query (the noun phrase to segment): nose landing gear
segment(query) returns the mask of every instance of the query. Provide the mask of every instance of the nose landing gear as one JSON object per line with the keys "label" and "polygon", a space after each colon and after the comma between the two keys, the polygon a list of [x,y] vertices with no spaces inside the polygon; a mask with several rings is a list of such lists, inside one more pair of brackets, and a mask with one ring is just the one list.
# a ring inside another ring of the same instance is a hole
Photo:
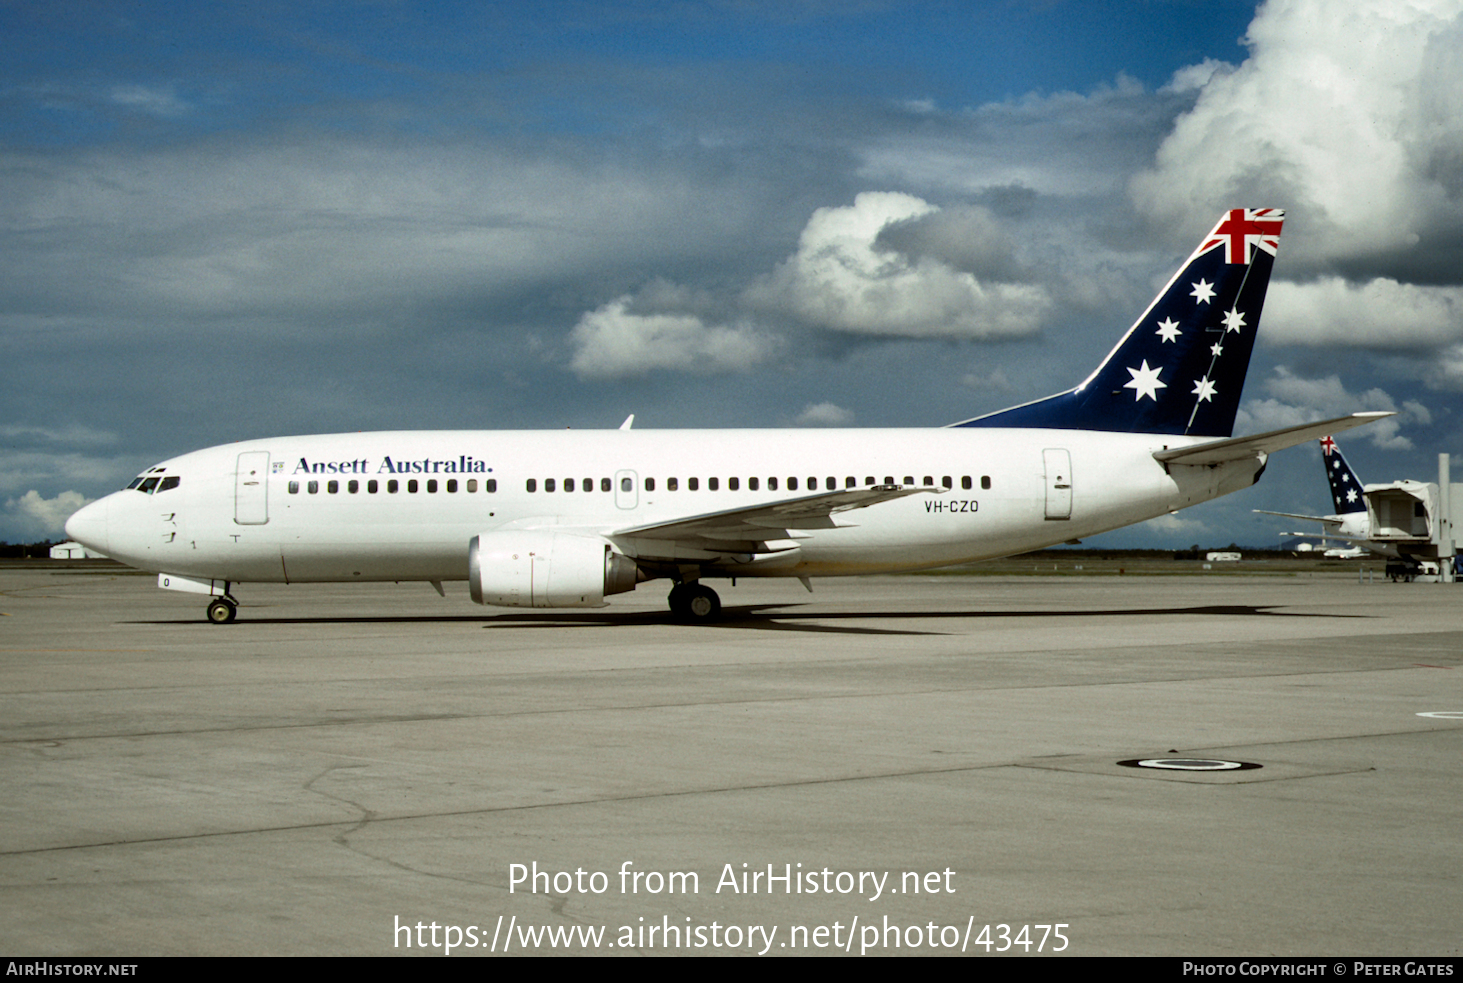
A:
{"label": "nose landing gear", "polygon": [[209,621],[214,624],[225,624],[233,622],[237,615],[237,602],[232,598],[226,595],[212,599],[206,609],[206,615]]}

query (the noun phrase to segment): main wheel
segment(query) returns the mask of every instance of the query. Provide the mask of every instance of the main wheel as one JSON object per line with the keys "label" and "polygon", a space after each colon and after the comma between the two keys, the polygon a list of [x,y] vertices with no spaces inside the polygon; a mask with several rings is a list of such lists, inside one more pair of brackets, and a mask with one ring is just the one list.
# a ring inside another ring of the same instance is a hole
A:
{"label": "main wheel", "polygon": [[688,585],[684,603],[684,615],[694,622],[709,622],[717,619],[721,611],[721,605],[718,594],[713,590],[698,583]]}
{"label": "main wheel", "polygon": [[237,608],[235,604],[225,598],[217,598],[209,603],[206,610],[208,620],[215,624],[226,624],[234,621],[237,614]]}

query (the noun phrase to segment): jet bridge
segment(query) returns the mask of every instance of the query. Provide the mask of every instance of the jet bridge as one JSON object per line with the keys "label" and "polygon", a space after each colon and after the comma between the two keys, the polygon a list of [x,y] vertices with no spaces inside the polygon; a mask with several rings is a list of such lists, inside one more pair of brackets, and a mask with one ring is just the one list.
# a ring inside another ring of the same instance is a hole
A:
{"label": "jet bridge", "polygon": [[1454,582],[1454,560],[1457,551],[1454,536],[1454,503],[1463,503],[1463,484],[1451,484],[1449,454],[1439,454],[1439,478],[1436,484],[1407,480],[1365,486],[1364,493],[1370,526],[1369,540],[1395,546],[1403,557],[1413,561],[1432,561],[1437,563],[1440,581]]}

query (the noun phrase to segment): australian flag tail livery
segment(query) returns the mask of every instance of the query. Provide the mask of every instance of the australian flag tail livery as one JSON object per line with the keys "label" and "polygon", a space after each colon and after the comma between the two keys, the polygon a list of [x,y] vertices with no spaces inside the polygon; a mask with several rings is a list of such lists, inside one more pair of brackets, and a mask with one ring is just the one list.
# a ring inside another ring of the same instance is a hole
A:
{"label": "australian flag tail livery", "polygon": [[1335,512],[1339,517],[1367,511],[1362,486],[1354,471],[1345,460],[1334,438],[1327,436],[1320,439],[1323,461],[1333,500]]}
{"label": "australian flag tail livery", "polygon": [[1219,437],[1231,436],[1283,222],[1282,209],[1230,209],[1092,375],[1073,390],[964,422],[954,426],[1068,429]]}

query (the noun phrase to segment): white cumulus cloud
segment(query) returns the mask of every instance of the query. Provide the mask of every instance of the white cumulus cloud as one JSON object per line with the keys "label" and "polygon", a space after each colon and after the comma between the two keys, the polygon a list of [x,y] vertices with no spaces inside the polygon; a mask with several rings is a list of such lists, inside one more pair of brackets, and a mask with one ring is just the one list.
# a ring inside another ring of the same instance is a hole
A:
{"label": "white cumulus cloud", "polygon": [[1380,277],[1361,284],[1351,283],[1339,277],[1326,277],[1314,282],[1300,284],[1277,282],[1270,286],[1265,312],[1265,331],[1271,340],[1288,344],[1331,345],[1335,344],[1382,349],[1410,349],[1438,346],[1463,340],[1463,288],[1423,286]]}
{"label": "white cumulus cloud", "polygon": [[766,360],[776,347],[776,340],[748,323],[731,326],[706,324],[699,315],[680,313],[638,313],[631,310],[632,298],[626,295],[583,315],[570,336],[576,350],[570,363],[572,370],[583,378],[611,378],[643,375],[658,369],[707,374],[740,371]]}
{"label": "white cumulus cloud", "polygon": [[795,420],[797,425],[815,427],[845,426],[853,422],[855,413],[830,402],[807,405]]}
{"label": "white cumulus cloud", "polygon": [[65,522],[72,514],[91,501],[78,492],[69,490],[60,493],[52,499],[44,499],[37,490],[31,489],[20,497],[7,500],[5,509],[12,514],[12,524],[29,531],[31,536],[48,537],[60,534],[63,530]]}
{"label": "white cumulus cloud", "polygon": [[1407,401],[1400,407],[1390,394],[1379,388],[1373,388],[1361,393],[1350,393],[1338,375],[1309,378],[1298,375],[1285,366],[1277,366],[1272,376],[1264,381],[1263,388],[1269,395],[1265,398],[1247,400],[1238,411],[1235,429],[1236,434],[1262,432],[1340,416],[1359,411],[1390,411],[1398,414],[1356,430],[1357,436],[1367,438],[1378,448],[1396,450],[1412,449],[1414,443],[1399,432],[1404,424],[1429,424],[1433,418],[1427,408],[1417,401]]}
{"label": "white cumulus cloud", "polygon": [[1463,0],[1355,0],[1272,0],[1259,10],[1245,39],[1252,55],[1234,71],[1211,73],[1193,109],[1180,118],[1160,149],[1154,167],[1133,177],[1129,188],[1139,208],[1162,221],[1191,231],[1218,209],[1241,206],[1286,208],[1307,233],[1288,245],[1290,255],[1317,262],[1354,260],[1407,251],[1427,232],[1456,225],[1463,210]]}
{"label": "white cumulus cloud", "polygon": [[796,253],[747,291],[747,301],[760,309],[789,314],[810,325],[855,334],[896,337],[1007,338],[1036,334],[1051,302],[1043,288],[1025,284],[983,282],[930,256],[914,258],[893,248],[881,247],[876,240],[888,226],[933,214],[937,207],[915,196],[889,192],[867,192],[857,196],[852,206],[816,209],[802,233]]}

